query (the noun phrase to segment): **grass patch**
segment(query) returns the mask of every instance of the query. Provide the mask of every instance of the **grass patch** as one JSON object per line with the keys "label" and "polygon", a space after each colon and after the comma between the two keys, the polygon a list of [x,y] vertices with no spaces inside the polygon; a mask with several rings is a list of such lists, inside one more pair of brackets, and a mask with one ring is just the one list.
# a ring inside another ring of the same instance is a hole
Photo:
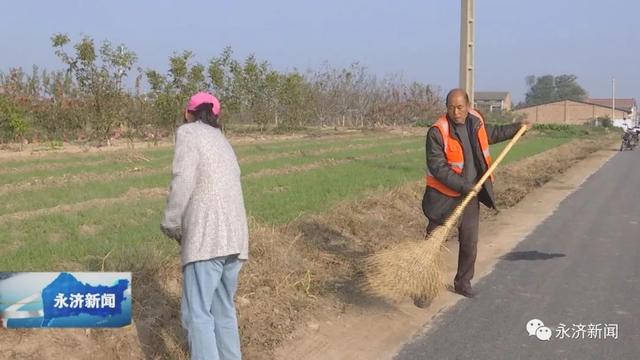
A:
{"label": "grass patch", "polygon": [[[418,180],[424,176],[425,161],[423,148],[416,151],[377,159],[359,160],[326,168],[315,169],[301,173],[278,175],[255,179],[250,179],[244,182],[246,203],[250,213],[261,221],[274,224],[285,223],[305,214],[319,212],[327,209],[337,202],[356,198],[373,191],[382,191],[410,181]],[[562,144],[571,139],[552,139],[530,138],[525,139],[512,149],[502,164],[518,160],[541,152]],[[502,143],[490,147],[495,158],[507,143]]]}
{"label": "grass patch", "polygon": [[326,148],[352,145],[369,144],[376,143],[382,141],[393,141],[407,137],[391,135],[383,136],[350,136],[342,138],[310,138],[302,140],[290,140],[271,143],[244,144],[234,146],[234,150],[239,158],[263,154],[278,154],[292,152],[318,150]]}
{"label": "grass patch", "polygon": [[[349,162],[293,174],[274,175],[244,180],[245,195],[249,199],[256,199],[257,216],[269,223],[280,223],[295,217],[296,206],[301,205],[300,213],[324,209],[321,204],[331,205],[335,199],[345,197],[352,193],[358,193],[369,187],[389,187],[398,185],[405,181],[418,179],[422,176],[425,165],[423,151],[418,145],[409,140],[402,144],[392,143],[373,148],[346,151],[333,154],[340,159],[346,159],[365,154],[378,154],[382,156],[393,150],[409,150],[415,148],[414,152],[403,153],[378,159],[359,160],[355,159]],[[0,215],[86,201],[92,199],[120,197],[131,189],[166,187],[170,184],[170,172],[158,173],[119,178],[117,182],[110,179],[65,184],[28,191],[12,192],[0,195]],[[511,161],[540,152],[569,141],[569,138],[531,138],[524,140],[514,148],[505,161]],[[280,159],[260,164],[242,166],[243,175],[266,168],[280,168],[312,162],[324,158],[330,158],[330,153],[323,156]],[[506,144],[492,145],[492,152],[495,157]],[[413,170],[413,174],[409,179],[401,169],[406,168]],[[121,169],[122,164],[113,164],[108,170]],[[303,204],[321,202],[310,209]],[[305,192],[296,192],[301,187],[310,186]],[[274,214],[264,215],[271,208]],[[351,184],[359,180],[361,185]],[[159,161],[158,165],[168,165]]]}
{"label": "grass patch", "polygon": [[[165,253],[178,253],[175,243],[166,239],[159,230],[159,224],[165,199],[144,199],[132,203],[128,206],[112,206],[98,207],[75,212],[50,214],[31,219],[20,221],[20,231],[13,231],[15,223],[0,224],[0,246],[14,249],[0,257],[0,268],[4,271],[59,271],[68,270],[70,263],[86,271],[99,271],[104,257],[109,254],[108,261],[118,263],[127,263],[124,259],[129,258],[136,252],[144,253],[144,249],[158,249]],[[86,232],[85,228],[92,228],[96,231]],[[129,271],[125,267],[120,271]]]}
{"label": "grass patch", "polygon": [[560,138],[568,138],[581,137],[605,134],[610,130],[604,127],[598,127],[583,125],[555,124],[534,124],[533,129],[538,132],[547,137]]}
{"label": "grass patch", "polygon": [[[26,158],[18,160],[13,160],[3,161],[0,165],[0,170],[7,170],[18,171],[24,168],[33,168],[50,166],[54,166],[57,168],[69,165],[89,164],[99,162],[115,161],[119,158],[125,157],[133,151],[131,150],[118,150],[111,152],[85,154],[87,153],[79,153],[75,154],[63,153],[50,154],[33,158]],[[152,148],[154,149],[135,150],[132,152],[141,154],[150,159],[161,158],[172,155],[172,148]]]}
{"label": "grass patch", "polygon": [[33,210],[41,208],[48,208],[64,204],[71,204],[94,199],[119,197],[122,196],[131,189],[139,189],[161,187],[168,187],[171,175],[167,172],[166,174],[155,174],[139,177],[125,178],[116,182],[109,180],[75,184],[66,184],[49,188],[45,188],[32,191],[25,191],[0,195],[0,215],[4,215],[24,211]]}
{"label": "grass patch", "polygon": [[[131,154],[124,152],[97,155],[91,154],[71,154],[68,159],[60,158],[58,154],[43,158],[15,161],[8,165],[3,164],[4,171],[0,171],[0,185],[5,185],[44,179],[89,173],[96,174],[108,174],[135,168],[142,170],[147,169],[157,169],[170,165],[173,155],[173,148],[163,148],[142,151]],[[394,137],[390,136],[384,138],[342,139],[338,141],[331,141],[299,143],[294,144],[285,142],[285,147],[275,147],[277,144],[265,145],[265,149],[272,148],[268,154],[280,154],[284,155],[267,161],[249,162],[257,171],[271,166],[269,162],[278,163],[277,159],[296,158],[303,156],[305,151],[328,149],[335,150],[329,152],[336,152],[342,149],[331,149],[336,146],[359,145],[379,145],[396,142],[409,141],[402,137]],[[243,158],[252,154],[265,153],[261,145],[240,145],[235,147],[241,164],[243,164]],[[292,164],[300,164],[305,162],[301,160],[294,160]],[[286,161],[281,164],[286,166]],[[262,165],[256,163],[266,163]],[[243,152],[247,153],[241,156]]]}
{"label": "grass patch", "polygon": [[84,161],[79,160],[63,167],[44,168],[36,168],[35,170],[25,171],[11,172],[0,174],[0,185],[14,184],[27,181],[40,180],[55,177],[62,177],[66,175],[75,175],[88,173],[101,174],[106,174],[136,168],[142,169],[159,168],[170,164],[173,154],[172,152],[152,158],[147,158],[148,161],[136,157],[124,158],[113,158],[106,160]]}
{"label": "grass patch", "polygon": [[[169,251],[175,251],[160,234],[158,228],[165,202],[164,197],[133,200],[125,206],[99,202],[93,207],[59,213],[49,213],[24,220],[8,220],[0,225],[0,245],[7,251],[0,261],[0,269],[17,271],[62,269],[54,267],[60,260],[80,264],[82,269],[95,269],[96,262],[112,250],[108,258],[115,262],[121,255],[122,264],[134,252],[143,252],[149,247],[168,246]],[[322,212],[341,202],[363,197],[421,179],[424,175],[424,148],[409,139],[400,144],[392,142],[371,148],[323,154],[321,158],[336,156],[344,158],[358,154],[378,154],[373,158],[359,159],[297,173],[272,175],[242,180],[247,211],[261,222],[269,224],[283,224],[305,214]],[[132,188],[168,188],[171,174],[167,173],[89,182],[0,195],[0,214],[41,209],[63,204],[73,204],[93,199],[122,197]],[[516,161],[568,142],[570,138],[529,137],[524,139],[514,147],[504,162]],[[285,158],[270,163],[269,167],[283,167],[317,159],[308,159]],[[506,143],[490,147],[495,158]],[[388,153],[399,148],[408,151],[396,154]]]}
{"label": "grass patch", "polygon": [[269,160],[244,164],[240,161],[241,169],[244,176],[265,169],[279,169],[291,166],[298,166],[326,159],[341,160],[349,159],[366,155],[386,154],[392,151],[413,149],[421,146],[421,139],[412,139],[399,141],[390,142],[382,142],[378,145],[374,144],[370,147],[351,149],[334,149],[333,151],[314,154],[309,154],[301,153],[295,156],[281,157]]}

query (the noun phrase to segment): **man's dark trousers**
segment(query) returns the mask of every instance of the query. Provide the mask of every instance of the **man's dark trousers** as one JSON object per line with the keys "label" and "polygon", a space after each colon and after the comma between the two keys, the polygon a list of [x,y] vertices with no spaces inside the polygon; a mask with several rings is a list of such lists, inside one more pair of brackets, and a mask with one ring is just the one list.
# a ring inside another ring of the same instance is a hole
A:
{"label": "man's dark trousers", "polygon": [[[458,224],[458,229],[459,251],[457,273],[454,279],[454,288],[466,290],[471,289],[471,280],[474,275],[474,270],[477,253],[477,249],[479,226],[479,217],[480,211],[478,198],[476,196],[467,206]],[[429,233],[436,228],[439,224],[430,221],[426,231]]]}

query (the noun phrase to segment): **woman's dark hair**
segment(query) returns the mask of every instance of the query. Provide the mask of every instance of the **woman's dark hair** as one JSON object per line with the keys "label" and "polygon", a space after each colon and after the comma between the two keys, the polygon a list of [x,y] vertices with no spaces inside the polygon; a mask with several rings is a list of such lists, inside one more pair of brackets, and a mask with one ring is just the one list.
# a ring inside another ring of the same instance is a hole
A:
{"label": "woman's dark hair", "polygon": [[209,103],[203,103],[198,106],[194,111],[189,111],[189,113],[193,115],[195,119],[195,121],[199,120],[206,124],[219,129],[220,127],[218,120],[218,116],[214,115],[212,111],[213,105]]}

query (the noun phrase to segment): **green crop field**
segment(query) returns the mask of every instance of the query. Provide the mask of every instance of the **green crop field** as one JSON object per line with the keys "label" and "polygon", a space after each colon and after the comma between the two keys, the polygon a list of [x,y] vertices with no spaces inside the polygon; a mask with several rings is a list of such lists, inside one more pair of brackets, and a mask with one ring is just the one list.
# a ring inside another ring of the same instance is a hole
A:
{"label": "green crop field", "polygon": [[[172,149],[166,147],[81,154],[56,154],[3,160],[0,169],[0,271],[23,271],[100,270],[108,256],[109,269],[127,271],[133,263],[143,267],[150,250],[168,257],[177,256],[177,245],[162,236],[159,227],[170,178]],[[246,207],[254,221],[265,224],[284,224],[304,215],[326,211],[339,202],[352,200],[421,179],[425,173],[424,138],[420,136],[361,134],[360,135],[287,140],[265,143],[234,145],[241,166]],[[569,141],[571,137],[538,136],[524,138],[512,151],[505,161],[510,162],[541,152]],[[491,147],[495,157],[504,145]]]}

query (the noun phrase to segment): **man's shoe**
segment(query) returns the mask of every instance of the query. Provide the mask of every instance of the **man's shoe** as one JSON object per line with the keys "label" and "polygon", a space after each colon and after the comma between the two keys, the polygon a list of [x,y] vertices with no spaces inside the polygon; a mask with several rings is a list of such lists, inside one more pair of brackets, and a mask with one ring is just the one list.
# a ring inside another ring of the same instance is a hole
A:
{"label": "man's shoe", "polygon": [[474,298],[477,294],[477,292],[473,290],[469,287],[470,288],[454,288],[454,292],[465,297],[470,298]]}
{"label": "man's shoe", "polygon": [[414,305],[419,308],[425,308],[429,306],[431,302],[430,300],[429,300],[425,297],[421,297],[417,298],[414,298]]}

